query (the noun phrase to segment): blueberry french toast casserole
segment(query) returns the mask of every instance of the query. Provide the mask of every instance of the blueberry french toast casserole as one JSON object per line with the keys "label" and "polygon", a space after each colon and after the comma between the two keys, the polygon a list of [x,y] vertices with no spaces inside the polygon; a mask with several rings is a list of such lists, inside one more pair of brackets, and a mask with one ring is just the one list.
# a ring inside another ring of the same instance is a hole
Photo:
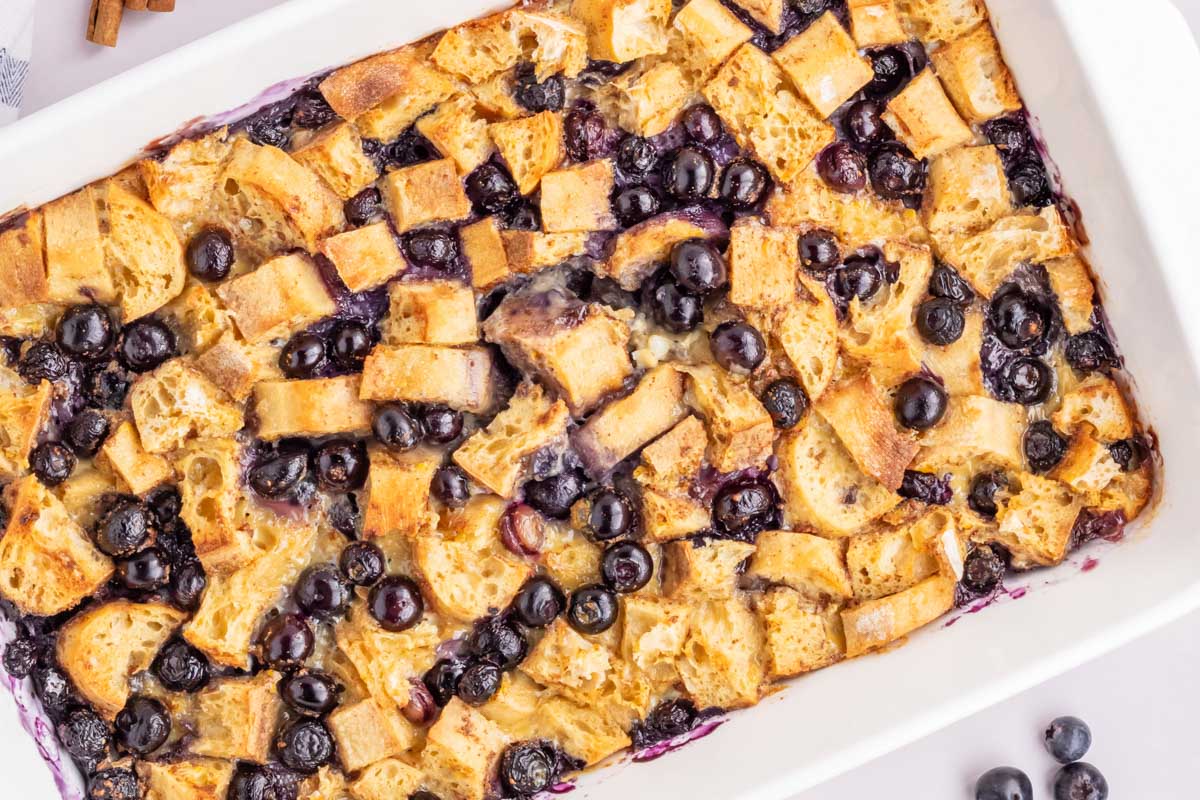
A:
{"label": "blueberry french toast casserole", "polygon": [[778,681],[892,646],[958,606],[987,602],[1010,572],[1054,565],[1092,538],[1117,539],[1153,496],[1154,447],[1136,418],[1089,268],[980,0],[578,0],[520,5],[324,74],[239,121],[184,136],[108,178],[6,221],[0,234],[0,479],[3,483],[0,601],[16,632],[3,654],[13,684],[31,687],[95,800],[483,800],[530,797],[623,750],[679,741],[718,712],[753,705]]}

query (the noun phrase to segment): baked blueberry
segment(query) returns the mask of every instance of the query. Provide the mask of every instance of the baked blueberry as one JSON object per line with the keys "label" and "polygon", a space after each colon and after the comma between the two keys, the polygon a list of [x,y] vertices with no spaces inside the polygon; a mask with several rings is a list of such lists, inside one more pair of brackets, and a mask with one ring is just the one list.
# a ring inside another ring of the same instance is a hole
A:
{"label": "baked blueberry", "polygon": [[519,503],[508,507],[501,520],[500,529],[501,543],[512,553],[523,558],[536,558],[540,553],[545,541],[545,527],[542,516],[526,503]]}
{"label": "baked blueberry", "polygon": [[1033,138],[1027,124],[1023,118],[1009,116],[995,119],[984,124],[984,130],[990,142],[997,147],[1006,163],[1013,163],[1034,149]]}
{"label": "baked blueberry", "polygon": [[308,464],[308,454],[300,449],[275,454],[256,464],[249,470],[247,480],[252,489],[260,496],[273,499],[284,497],[302,481],[307,474]]}
{"label": "baked blueberry", "polygon": [[716,141],[721,135],[723,131],[721,119],[712,107],[704,104],[698,104],[687,109],[683,114],[682,121],[685,132],[692,141],[703,144],[710,144]]}
{"label": "baked blueberry", "polygon": [[189,241],[186,252],[186,261],[190,274],[201,280],[215,282],[223,280],[229,275],[235,260],[235,253],[232,239],[226,230],[219,228],[206,228],[197,234]]}
{"label": "baked blueberry", "polygon": [[986,519],[994,519],[998,510],[995,498],[996,492],[1008,487],[1008,477],[1002,472],[994,471],[981,473],[974,477],[970,486],[968,496],[968,506],[978,514]]}
{"label": "baked blueberry", "polygon": [[659,153],[656,147],[647,138],[631,135],[624,138],[618,147],[617,154],[617,165],[622,172],[632,177],[642,176],[654,169],[659,159]]}
{"label": "baked blueberry", "polygon": [[931,505],[945,505],[951,502],[953,496],[953,492],[948,475],[942,476],[933,473],[911,470],[906,470],[902,479],[902,484],[896,492],[902,497],[919,501]]}
{"label": "baked blueberry", "polygon": [[151,669],[161,684],[170,691],[192,693],[198,691],[208,684],[210,674],[209,663],[205,656],[182,639],[172,639],[160,650],[153,663]]}
{"label": "baked blueberry", "polygon": [[1120,361],[1109,338],[1101,330],[1094,330],[1068,337],[1065,347],[1065,358],[1074,370],[1083,373],[1105,371],[1119,367]]}
{"label": "baked blueberry", "polygon": [[508,172],[494,162],[487,162],[475,169],[466,179],[466,192],[476,212],[481,215],[493,214],[501,212],[513,204],[520,196],[517,185]]}
{"label": "baked blueberry", "polygon": [[296,800],[299,776],[276,763],[258,766],[242,762],[237,768],[231,781],[226,800]]}
{"label": "baked blueberry", "polygon": [[806,16],[814,16],[820,14],[828,7],[830,0],[791,0],[790,5],[799,13]]}
{"label": "baked blueberry", "polygon": [[63,441],[78,457],[89,458],[94,456],[99,450],[108,436],[110,426],[106,417],[98,411],[93,409],[85,409],[71,418],[63,430]]}
{"label": "baked blueberry", "polygon": [[409,261],[418,266],[443,269],[451,265],[458,256],[458,243],[456,237],[450,233],[437,230],[419,230],[405,234],[402,240],[405,256]]}
{"label": "baked blueberry", "polygon": [[500,776],[506,790],[518,796],[530,796],[544,791],[551,787],[557,779],[557,760],[549,748],[536,742],[519,742],[508,747],[502,757],[500,767]]}
{"label": "baked blueberry", "polygon": [[118,501],[102,515],[96,524],[93,538],[97,547],[105,554],[114,557],[125,557],[131,555],[142,547],[148,539],[152,530],[152,517],[147,508],[132,497]]}
{"label": "baked blueberry", "polygon": [[258,639],[261,660],[269,667],[283,671],[299,667],[312,653],[315,641],[313,633],[304,618],[297,614],[281,614],[269,620],[260,631]]}
{"label": "baked blueberry", "polygon": [[727,535],[747,540],[778,521],[777,495],[773,487],[765,481],[734,482],[718,492],[713,503],[712,518],[718,530]]}
{"label": "baked blueberry", "polygon": [[524,486],[525,502],[548,519],[566,519],[570,514],[571,506],[584,494],[585,480],[581,470],[568,470],[543,479],[528,481]]}
{"label": "baked blueberry", "polygon": [[1006,560],[993,546],[986,544],[977,544],[972,547],[965,557],[961,582],[962,587],[974,596],[990,595],[999,586],[1007,570]]}
{"label": "baked blueberry", "polygon": [[634,726],[631,736],[635,749],[641,749],[683,735],[693,728],[698,716],[696,707],[690,700],[678,698],[659,703],[650,712],[644,721]]}
{"label": "baked blueberry", "polygon": [[75,305],[64,311],[58,322],[56,329],[56,341],[63,351],[71,356],[87,359],[95,358],[106,353],[113,342],[114,334],[112,321],[106,309],[98,304]]}
{"label": "baked blueberry", "polygon": [[459,437],[462,432],[464,421],[462,413],[443,405],[430,405],[424,407],[420,415],[425,441],[435,444],[449,444]]}
{"label": "baked blueberry", "polygon": [[616,623],[619,608],[616,594],[609,588],[598,585],[587,585],[579,588],[572,592],[567,610],[567,620],[571,627],[580,633],[590,635],[602,633]]}
{"label": "baked blueberry", "polygon": [[1112,457],[1124,472],[1130,472],[1139,469],[1145,459],[1149,458],[1150,454],[1146,443],[1139,436],[1109,444],[1108,448]]}
{"label": "baked blueberry", "polygon": [[715,168],[711,157],[702,150],[691,146],[684,146],[675,151],[666,164],[663,177],[663,187],[668,194],[680,201],[685,202],[695,201],[707,196],[715,180]]}
{"label": "baked blueberry", "polygon": [[292,123],[299,128],[309,130],[315,130],[323,127],[337,118],[337,114],[317,89],[309,89],[297,94],[292,115]]}
{"label": "baked blueberry", "polygon": [[405,167],[429,161],[441,157],[437,148],[414,127],[410,127],[383,149],[382,156],[386,166]]}
{"label": "baked blueberry", "polygon": [[170,576],[169,565],[163,554],[158,548],[150,547],[116,563],[116,576],[126,588],[135,591],[154,591],[168,584]]}
{"label": "baked blueberry", "polygon": [[565,145],[569,156],[573,161],[584,162],[597,158],[602,154],[602,146],[606,130],[606,124],[603,116],[592,107],[578,107],[571,110],[565,117],[563,125]]}
{"label": "baked blueberry", "polygon": [[866,255],[854,255],[846,258],[842,265],[834,272],[833,289],[838,296],[848,302],[856,297],[865,302],[869,300],[877,293],[883,282],[878,261],[874,258]]}
{"label": "baked blueberry", "polygon": [[838,240],[834,234],[824,229],[813,229],[799,236],[798,243],[801,265],[812,273],[822,274],[835,267],[840,263],[841,255]]}
{"label": "baked blueberry", "polygon": [[354,541],[343,548],[339,558],[339,567],[343,575],[355,586],[372,586],[382,578],[386,565],[386,559],[381,549],[375,544],[365,541]]}
{"label": "baked blueberry", "polygon": [[331,339],[329,347],[330,355],[339,368],[348,371],[361,371],[364,360],[372,348],[371,335],[362,324],[355,322],[342,322],[335,326],[331,334]]}
{"label": "baked blueberry", "polygon": [[415,582],[405,576],[389,576],[376,583],[371,589],[368,599],[368,604],[371,615],[385,630],[397,632],[409,629],[419,622],[424,612],[424,602],[419,588]]}
{"label": "baked blueberry", "polygon": [[1030,424],[1023,437],[1023,449],[1030,471],[1037,473],[1045,473],[1058,464],[1066,453],[1067,440],[1056,431],[1049,420],[1040,420]]}
{"label": "baked blueberry", "polygon": [[759,162],[740,157],[729,162],[722,171],[718,191],[721,200],[735,210],[747,210],[756,206],[765,195],[771,184],[768,172]]}
{"label": "baked blueberry", "polygon": [[87,792],[87,800],[139,800],[141,793],[136,773],[131,769],[119,767],[111,767],[99,771],[92,775],[88,783]]}
{"label": "baked blueberry", "polygon": [[328,714],[338,706],[341,685],[330,674],[317,670],[306,670],[285,678],[280,687],[280,695],[288,707],[305,716],[322,717]]}
{"label": "baked blueberry", "polygon": [[853,103],[846,112],[842,121],[842,127],[849,141],[860,148],[867,149],[889,138],[891,131],[882,118],[883,105],[873,100],[867,99]]}
{"label": "baked blueberry", "polygon": [[335,566],[331,563],[309,566],[301,575],[297,582],[294,593],[294,600],[301,610],[313,617],[324,620],[332,620],[344,614],[348,608],[352,599],[351,588]]}
{"label": "baked blueberry", "polygon": [[1051,312],[1044,304],[1015,285],[1011,285],[997,292],[990,305],[989,312],[990,321],[1002,343],[1012,349],[1025,349],[1033,347],[1043,340],[1048,334],[1051,322]]}
{"label": "baked blueberry", "polygon": [[135,372],[144,372],[154,369],[177,354],[177,344],[175,334],[161,321],[151,318],[142,318],[131,323],[124,328],[119,351],[119,359],[126,368]]}
{"label": "baked blueberry", "polygon": [[171,602],[180,609],[187,610],[194,610],[198,607],[204,591],[207,585],[207,579],[202,566],[198,561],[186,563],[172,569],[169,586],[169,594]]}
{"label": "baked blueberry", "polygon": [[344,205],[344,214],[350,224],[356,227],[361,227],[367,225],[381,213],[382,198],[378,189],[374,187],[368,187],[346,201]]}
{"label": "baked blueberry", "polygon": [[874,75],[863,91],[872,98],[883,98],[900,90],[915,75],[914,66],[907,52],[899,47],[887,47],[868,53]]}
{"label": "baked blueberry", "polygon": [[1054,800],[1107,800],[1109,793],[1107,781],[1097,768],[1087,762],[1077,761],[1061,768],[1056,775],[1054,781]]}
{"label": "baked blueberry", "polygon": [[1031,782],[1025,773],[1013,767],[997,767],[986,772],[977,780],[975,790],[975,800],[1033,800],[1033,792]]}
{"label": "baked blueberry", "polygon": [[563,611],[566,605],[565,596],[556,584],[546,576],[536,576],[526,582],[513,601],[512,606],[513,612],[518,621],[531,628],[540,628],[550,625]]}
{"label": "baked blueberry", "polygon": [[1045,401],[1052,391],[1054,384],[1054,376],[1052,370],[1040,360],[1029,356],[1012,360],[1003,371],[1001,378],[1006,393],[1010,395],[1012,401],[1026,405],[1036,405]]}
{"label": "baked blueberry", "polygon": [[1062,716],[1053,720],[1044,732],[1043,740],[1047,750],[1054,759],[1060,763],[1065,764],[1081,760],[1086,754],[1092,744],[1092,736],[1089,726],[1082,720],[1073,716]]}
{"label": "baked blueberry", "polygon": [[869,158],[868,171],[872,187],[877,194],[886,199],[901,200],[922,193],[925,183],[925,170],[922,162],[915,158],[908,149],[898,144],[889,143],[880,146]]}
{"label": "baked blueberry", "polygon": [[855,193],[865,188],[867,181],[867,159],[846,142],[834,142],[821,152],[817,161],[818,172],[826,184],[835,191],[850,194]]}
{"label": "baked blueberry", "polygon": [[315,377],[327,364],[327,354],[324,340],[315,333],[302,332],[294,335],[281,350],[278,364],[285,377],[296,379],[305,379]]}
{"label": "baked blueberry", "polygon": [[59,737],[66,749],[75,757],[81,759],[97,759],[103,757],[108,748],[110,733],[107,723],[94,711],[89,708],[79,707],[70,711],[58,728]]}
{"label": "baked blueberry", "polygon": [[689,292],[701,295],[717,290],[726,284],[728,273],[726,262],[716,247],[708,241],[701,239],[689,239],[675,245],[672,249],[670,257],[670,272],[680,287]]}
{"label": "baked blueberry", "polygon": [[935,297],[920,304],[916,311],[916,326],[923,339],[933,345],[944,346],[954,343],[962,336],[965,326],[965,316],[960,306],[954,301],[947,298]]}
{"label": "baked blueberry", "polygon": [[944,416],[948,402],[948,396],[943,386],[930,378],[918,376],[907,380],[897,389],[894,404],[896,419],[902,426],[911,430],[922,431],[928,430],[938,424]]}
{"label": "baked blueberry", "polygon": [[57,486],[67,479],[74,470],[77,462],[74,453],[61,443],[55,442],[45,442],[36,446],[29,455],[29,463],[32,471],[45,486]]}
{"label": "baked blueberry", "polygon": [[502,671],[496,666],[486,662],[478,662],[467,667],[460,678],[457,688],[457,694],[467,705],[478,706],[482,705],[492,698],[499,689],[502,677]]}
{"label": "baked blueberry", "polygon": [[459,659],[441,658],[424,675],[422,681],[438,706],[443,707],[456,695],[460,680],[468,665],[465,661]]}
{"label": "baked blueberry", "polygon": [[633,505],[627,496],[613,489],[604,489],[592,499],[588,516],[588,532],[595,541],[608,541],[624,535],[631,530],[635,517],[635,511]]}
{"label": "baked blueberry", "polygon": [[3,657],[3,669],[9,676],[18,680],[22,680],[31,674],[37,662],[38,654],[38,647],[36,641],[30,638],[18,638],[8,643],[4,650]]}
{"label": "baked blueberry", "polygon": [[1046,207],[1053,202],[1053,192],[1047,172],[1040,159],[1033,158],[1020,160],[1007,171],[1009,186],[1016,206]]}
{"label": "baked blueberry", "polygon": [[163,703],[151,697],[133,696],[116,716],[114,725],[117,742],[127,751],[137,756],[147,756],[165,744],[171,732],[172,724],[170,714]]}
{"label": "baked blueberry", "polygon": [[74,694],[70,682],[62,671],[56,665],[48,663],[39,663],[32,674],[35,690],[47,714],[56,719],[61,718],[67,711],[70,705],[74,700]]}
{"label": "baked blueberry", "polygon": [[401,451],[409,450],[419,444],[423,433],[417,420],[411,415],[406,407],[397,403],[388,403],[377,407],[373,412],[372,429],[376,440],[392,450]]}
{"label": "baked blueberry", "polygon": [[34,342],[21,356],[17,364],[17,372],[27,383],[35,385],[44,380],[54,382],[62,379],[67,375],[69,364],[68,359],[59,346],[51,342]]}
{"label": "baked blueberry", "polygon": [[526,110],[536,113],[547,111],[561,111],[565,101],[565,85],[561,75],[551,75],[539,83],[532,65],[526,64],[518,67],[513,91],[516,101]]}
{"label": "baked blueberry", "polygon": [[605,584],[614,591],[620,593],[634,592],[646,585],[653,575],[654,564],[649,552],[640,543],[630,540],[624,540],[608,546],[601,557],[601,577]]}
{"label": "baked blueberry", "polygon": [[720,324],[710,335],[710,348],[717,363],[726,370],[746,375],[756,369],[766,357],[766,344],[761,334],[750,323],[731,321]]}
{"label": "baked blueberry", "polygon": [[685,333],[698,327],[703,322],[703,302],[700,297],[685,290],[671,280],[667,280],[654,287],[651,294],[651,308],[654,319],[658,324],[670,331],[677,333]]}
{"label": "baked blueberry", "polygon": [[612,201],[612,208],[618,222],[624,227],[631,227],[657,214],[660,208],[659,199],[652,189],[643,185],[634,185],[617,192]]}
{"label": "baked blueberry", "polygon": [[503,218],[506,227],[511,230],[520,230],[537,232],[541,230],[541,218],[539,206],[528,200],[521,200],[512,206],[504,213]]}
{"label": "baked blueberry", "polygon": [[528,653],[528,642],[520,629],[501,616],[490,616],[476,623],[471,634],[466,641],[466,651],[478,660],[493,664],[502,669],[510,669],[522,662]]}
{"label": "baked blueberry", "polygon": [[797,426],[809,406],[809,398],[798,382],[791,378],[781,378],[769,384],[760,396],[760,400],[770,416],[776,428],[785,430]]}
{"label": "baked blueberry", "polygon": [[966,281],[950,266],[938,261],[931,276],[928,289],[930,294],[935,297],[948,299],[960,304],[970,303],[974,296],[974,292]]}
{"label": "baked blueberry", "polygon": [[330,498],[327,514],[330,526],[347,538],[353,539],[357,538],[361,525],[361,514],[353,494],[345,494]]}
{"label": "baked blueberry", "polygon": [[298,772],[308,774],[314,773],[333,759],[335,746],[333,736],[325,725],[319,720],[308,718],[301,718],[288,725],[279,736],[276,742],[276,750],[282,763],[287,767]]}
{"label": "baked blueberry", "polygon": [[83,396],[88,404],[97,408],[112,410],[118,410],[122,408],[132,382],[124,369],[114,363],[103,368],[90,371],[85,377],[82,387]]}
{"label": "baked blueberry", "polygon": [[361,442],[338,439],[327,441],[319,447],[314,456],[315,473],[318,486],[326,491],[333,492],[345,492],[361,488],[364,484],[369,466],[365,448]]}

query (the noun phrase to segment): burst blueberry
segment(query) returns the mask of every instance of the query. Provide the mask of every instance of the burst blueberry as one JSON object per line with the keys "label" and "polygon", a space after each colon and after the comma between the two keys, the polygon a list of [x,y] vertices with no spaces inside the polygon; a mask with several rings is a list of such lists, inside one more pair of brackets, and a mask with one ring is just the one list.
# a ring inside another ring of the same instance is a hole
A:
{"label": "burst blueberry", "polygon": [[74,453],[61,443],[55,442],[43,442],[35,447],[30,453],[29,458],[30,469],[34,474],[44,485],[52,487],[60,484],[70,477],[76,466],[77,461]]}

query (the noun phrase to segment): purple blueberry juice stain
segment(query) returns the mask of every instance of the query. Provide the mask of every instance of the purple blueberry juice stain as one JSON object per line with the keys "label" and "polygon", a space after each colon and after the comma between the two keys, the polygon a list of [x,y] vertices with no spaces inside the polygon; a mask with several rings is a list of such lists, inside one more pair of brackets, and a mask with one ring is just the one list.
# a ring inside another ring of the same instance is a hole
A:
{"label": "purple blueberry juice stain", "polygon": [[659,742],[632,754],[631,760],[635,763],[643,763],[655,760],[669,753],[679,749],[691,742],[696,741],[709,735],[728,720],[724,717],[718,717],[700,723],[693,729],[671,739]]}

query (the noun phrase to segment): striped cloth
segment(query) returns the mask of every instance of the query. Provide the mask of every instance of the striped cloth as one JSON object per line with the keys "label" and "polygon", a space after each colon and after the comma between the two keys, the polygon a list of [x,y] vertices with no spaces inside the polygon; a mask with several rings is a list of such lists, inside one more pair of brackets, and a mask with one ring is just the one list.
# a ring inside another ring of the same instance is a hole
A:
{"label": "striped cloth", "polygon": [[0,99],[0,125],[15,120],[18,116],[32,53],[35,0],[0,0]]}

